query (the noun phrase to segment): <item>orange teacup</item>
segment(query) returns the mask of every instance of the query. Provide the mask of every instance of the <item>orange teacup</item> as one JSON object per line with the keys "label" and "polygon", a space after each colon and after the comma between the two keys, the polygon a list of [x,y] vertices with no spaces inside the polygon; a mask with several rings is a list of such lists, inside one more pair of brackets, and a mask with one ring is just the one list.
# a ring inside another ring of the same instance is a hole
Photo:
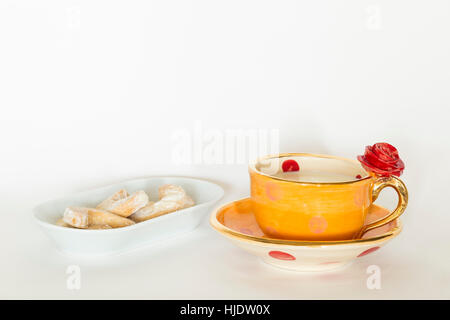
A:
{"label": "orange teacup", "polygon": [[[408,200],[408,195],[406,187],[401,180],[393,176],[389,177],[379,177],[368,174],[358,161],[332,156],[296,153],[262,157],[249,165],[251,184],[251,194],[253,209],[257,221],[261,229],[270,236],[276,238],[302,240],[345,240],[359,238],[365,232],[385,224],[399,217],[405,210]],[[384,187],[391,187],[395,189],[399,197],[397,208],[389,215],[368,225],[363,225],[369,208],[380,192]],[[285,169],[294,161],[284,162],[293,159],[299,166],[300,170],[292,172],[283,172],[283,162]]]}

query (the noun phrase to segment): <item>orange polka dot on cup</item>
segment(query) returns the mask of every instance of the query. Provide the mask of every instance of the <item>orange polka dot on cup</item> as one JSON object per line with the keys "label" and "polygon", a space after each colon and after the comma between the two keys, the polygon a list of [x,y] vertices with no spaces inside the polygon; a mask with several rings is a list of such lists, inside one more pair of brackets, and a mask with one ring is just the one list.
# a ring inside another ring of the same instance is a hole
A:
{"label": "orange polka dot on cup", "polygon": [[279,186],[279,185],[273,182],[267,182],[265,186],[265,188],[266,194],[269,199],[273,201],[276,201],[282,198],[282,191]]}
{"label": "orange polka dot on cup", "polygon": [[328,226],[326,219],[321,216],[314,216],[309,220],[308,225],[308,226],[311,232],[316,234],[323,233],[326,229]]}
{"label": "orange polka dot on cup", "polygon": [[355,195],[354,200],[355,205],[359,207],[362,206],[365,208],[369,207],[370,203],[369,192],[369,185],[365,185],[361,187],[360,187],[358,191],[355,191]]}

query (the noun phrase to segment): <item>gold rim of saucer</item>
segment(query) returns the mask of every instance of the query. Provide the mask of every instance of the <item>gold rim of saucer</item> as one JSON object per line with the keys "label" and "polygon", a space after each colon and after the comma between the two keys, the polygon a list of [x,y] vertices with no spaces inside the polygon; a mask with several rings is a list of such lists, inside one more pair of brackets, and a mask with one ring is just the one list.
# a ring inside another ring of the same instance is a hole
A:
{"label": "gold rim of saucer", "polygon": [[360,165],[358,161],[342,157],[327,155],[307,153],[283,153],[277,154],[264,156],[259,158],[255,160],[249,164],[249,170],[272,179],[282,181],[299,184],[310,185],[335,185],[357,183],[372,178],[372,177],[368,172],[368,176],[360,179],[347,181],[337,182],[307,182],[285,179],[273,176],[262,172],[256,169],[256,164],[264,160],[289,157],[296,156],[302,156],[311,157],[332,159],[341,160],[349,162]]}
{"label": "gold rim of saucer", "polygon": [[392,230],[381,235],[365,239],[336,240],[330,241],[315,241],[278,239],[253,236],[235,231],[225,226],[217,220],[217,216],[218,212],[224,210],[226,207],[238,202],[251,199],[247,197],[241,199],[229,202],[214,209],[210,217],[210,224],[215,230],[219,232],[237,239],[252,242],[281,245],[298,246],[322,246],[333,245],[358,244],[377,243],[397,236],[402,231],[402,224],[400,219],[396,219],[397,226],[392,229]]}

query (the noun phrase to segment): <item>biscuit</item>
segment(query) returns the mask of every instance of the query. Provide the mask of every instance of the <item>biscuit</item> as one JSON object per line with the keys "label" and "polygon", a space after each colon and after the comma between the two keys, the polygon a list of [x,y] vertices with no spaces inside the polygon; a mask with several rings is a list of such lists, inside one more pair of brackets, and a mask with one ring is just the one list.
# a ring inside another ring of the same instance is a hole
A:
{"label": "biscuit", "polygon": [[135,222],[131,220],[126,218],[107,211],[106,210],[90,208],[85,208],[88,212],[89,221],[89,225],[108,225],[113,228],[117,228],[129,226],[135,224]]}
{"label": "biscuit", "polygon": [[184,200],[183,208],[186,208],[194,206],[195,204],[194,200],[190,197],[186,195],[185,199]]}
{"label": "biscuit", "polygon": [[146,221],[147,220],[181,209],[181,205],[176,202],[172,201],[168,201],[160,200],[161,201],[149,203],[146,207],[142,208],[132,215],[130,217],[133,221],[138,222]]}
{"label": "biscuit", "polygon": [[128,192],[124,189],[121,189],[115,193],[108,198],[106,199],[97,206],[96,208],[105,210],[109,210],[113,203],[117,201],[125,198],[129,196]]}
{"label": "biscuit", "polygon": [[62,227],[67,227],[71,228],[72,226],[68,224],[65,222],[64,222],[63,218],[61,218],[57,220],[55,224]]}
{"label": "biscuit", "polygon": [[181,208],[185,208],[193,206],[195,204],[192,198],[187,195],[185,191],[182,187],[168,184],[169,185],[164,185],[159,188],[159,192],[160,200],[177,202],[177,203],[180,207]]}
{"label": "biscuit", "polygon": [[77,207],[69,207],[65,209],[65,210],[63,218],[63,221],[73,227],[80,228],[84,229],[88,227],[89,223],[89,216],[87,208]]}
{"label": "biscuit", "polygon": [[163,200],[172,201],[183,201],[183,200],[186,196],[184,189],[179,186],[168,184],[160,187],[158,191],[160,200],[165,199]]}
{"label": "biscuit", "polygon": [[98,230],[107,229],[111,229],[113,228],[109,225],[104,225],[92,224],[94,225],[89,225],[88,229]]}
{"label": "biscuit", "polygon": [[127,217],[131,215],[148,204],[148,195],[143,191],[138,191],[133,194],[116,200],[112,199],[107,199],[100,204],[97,208],[100,209],[106,210],[123,217]]}
{"label": "biscuit", "polygon": [[133,221],[138,222],[144,221],[169,213],[173,212],[177,210],[189,207],[194,205],[194,201],[190,197],[186,195],[185,191],[179,186],[171,185],[164,185],[159,188],[159,192],[160,200],[154,203],[150,203],[146,206],[139,210],[130,217]]}

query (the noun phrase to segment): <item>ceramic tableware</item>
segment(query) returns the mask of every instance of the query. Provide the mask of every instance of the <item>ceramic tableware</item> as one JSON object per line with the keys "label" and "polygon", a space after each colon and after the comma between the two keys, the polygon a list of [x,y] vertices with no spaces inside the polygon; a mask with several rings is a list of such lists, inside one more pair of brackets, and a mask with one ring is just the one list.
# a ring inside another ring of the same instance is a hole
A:
{"label": "ceramic tableware", "polygon": [[[56,200],[49,201],[34,208],[34,219],[48,237],[52,239],[58,249],[65,253],[86,256],[110,255],[142,247],[189,232],[197,227],[205,215],[211,210],[213,205],[223,196],[223,188],[213,183],[198,179],[179,177],[154,177],[148,178],[124,181],[124,182],[67,196]],[[149,194],[150,200],[157,200],[158,188],[165,184],[172,184],[181,186],[195,201],[195,206],[180,210],[123,228],[100,230],[87,230],[62,227],[54,224],[62,215],[67,206],[81,206],[94,207],[102,201],[118,190],[123,188],[132,193],[138,190],[144,190]]]}
{"label": "ceramic tableware", "polygon": [[[377,250],[399,234],[401,230],[401,224],[399,219],[395,219],[387,223],[367,231],[360,239],[355,239],[328,241],[303,241],[274,238],[262,230],[257,223],[255,213],[252,208],[252,202],[250,197],[223,205],[215,210],[210,217],[210,222],[213,228],[236,245],[270,265],[281,268],[297,271],[325,271],[343,267],[348,265],[353,261]],[[375,221],[387,215],[390,211],[377,205],[370,205],[367,211],[365,226],[371,225]]]}
{"label": "ceramic tableware", "polygon": [[[405,210],[408,200],[408,195],[406,187],[402,181],[395,176],[385,177],[380,177],[367,173],[358,161],[332,156],[298,153],[290,153],[263,157],[250,164],[249,168],[251,187],[252,210],[259,226],[264,233],[274,238],[301,240],[316,240],[329,241],[355,239],[360,237],[363,233],[386,224],[398,218]],[[399,196],[398,205],[394,211],[369,224],[365,224],[366,218],[369,211],[380,192],[385,187],[393,187]],[[296,167],[292,173],[289,169],[291,165]]]}

